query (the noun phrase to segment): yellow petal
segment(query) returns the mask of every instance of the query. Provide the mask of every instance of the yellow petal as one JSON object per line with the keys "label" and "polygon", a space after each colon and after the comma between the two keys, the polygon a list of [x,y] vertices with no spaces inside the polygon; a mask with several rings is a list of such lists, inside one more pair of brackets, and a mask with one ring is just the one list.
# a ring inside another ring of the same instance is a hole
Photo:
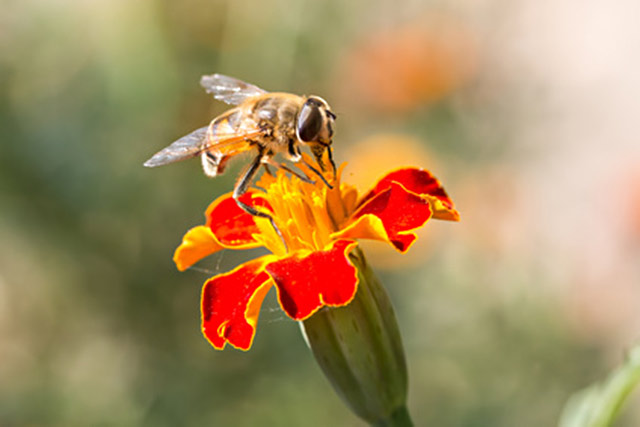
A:
{"label": "yellow petal", "polygon": [[201,225],[190,229],[184,236],[182,242],[175,252],[173,259],[179,271],[183,271],[205,257],[214,253],[224,248],[217,241],[208,226]]}

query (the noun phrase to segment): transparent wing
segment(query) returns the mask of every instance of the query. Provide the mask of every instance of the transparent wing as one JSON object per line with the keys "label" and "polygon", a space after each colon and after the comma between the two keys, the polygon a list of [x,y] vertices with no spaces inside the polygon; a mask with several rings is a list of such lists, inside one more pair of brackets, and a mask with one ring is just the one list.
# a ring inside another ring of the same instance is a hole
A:
{"label": "transparent wing", "polygon": [[203,75],[200,81],[201,86],[205,89],[207,93],[213,94],[214,98],[232,105],[237,105],[251,97],[268,93],[265,90],[253,85],[231,77],[219,74]]}
{"label": "transparent wing", "polygon": [[239,132],[231,129],[219,129],[208,141],[207,136],[208,127],[203,127],[181,138],[157,153],[143,164],[147,167],[156,167],[192,158],[198,155],[204,151],[215,151],[219,155],[230,156],[252,149],[251,140],[260,137],[264,132],[260,129],[247,128]]}
{"label": "transparent wing", "polygon": [[206,141],[208,126],[196,130],[174,142],[154,155],[144,163],[144,166],[149,167],[155,167],[183,160],[197,156],[202,150]]}

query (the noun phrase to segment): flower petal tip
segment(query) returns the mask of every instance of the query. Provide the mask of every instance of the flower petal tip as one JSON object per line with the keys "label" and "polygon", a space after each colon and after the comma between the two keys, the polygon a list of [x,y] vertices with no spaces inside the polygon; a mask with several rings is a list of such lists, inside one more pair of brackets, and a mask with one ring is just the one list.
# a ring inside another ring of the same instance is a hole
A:
{"label": "flower petal tip", "polygon": [[196,226],[188,231],[184,236],[182,241],[174,253],[173,260],[176,266],[179,271],[184,271],[200,260],[218,251],[223,248],[207,226]]}
{"label": "flower petal tip", "polygon": [[272,285],[269,275],[264,271],[265,265],[271,260],[271,256],[266,256],[244,264],[228,273],[218,275],[206,281],[203,287],[201,300],[202,332],[215,349],[223,349],[227,342],[237,349],[246,351],[251,347],[255,333],[261,304]]}

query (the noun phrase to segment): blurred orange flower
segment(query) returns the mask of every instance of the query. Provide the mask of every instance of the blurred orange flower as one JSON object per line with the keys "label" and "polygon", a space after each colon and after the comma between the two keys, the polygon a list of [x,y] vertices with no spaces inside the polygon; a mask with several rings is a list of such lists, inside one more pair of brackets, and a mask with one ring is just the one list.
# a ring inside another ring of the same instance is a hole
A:
{"label": "blurred orange flower", "polygon": [[406,111],[423,104],[438,101],[467,82],[476,73],[477,49],[469,30],[461,23],[447,17],[439,16],[430,16],[425,19],[415,20],[401,27],[370,34],[360,42],[347,51],[339,81],[344,85],[342,91],[347,101],[352,101],[364,106],[370,106],[387,111]]}

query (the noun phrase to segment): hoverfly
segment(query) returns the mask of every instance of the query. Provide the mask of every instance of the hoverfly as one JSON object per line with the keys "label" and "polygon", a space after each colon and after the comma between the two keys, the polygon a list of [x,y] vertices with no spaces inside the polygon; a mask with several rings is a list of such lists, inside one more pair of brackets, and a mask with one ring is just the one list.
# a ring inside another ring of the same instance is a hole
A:
{"label": "hoverfly", "polygon": [[255,156],[238,180],[234,188],[233,197],[240,208],[252,215],[269,218],[276,231],[280,233],[269,215],[242,202],[240,198],[249,188],[261,165],[270,173],[269,166],[284,170],[297,176],[304,181],[313,182],[307,175],[273,159],[278,154],[293,163],[302,162],[327,185],[331,187],[321,172],[304,160],[301,153],[301,147],[308,146],[322,170],[326,170],[322,159],[326,151],[335,176],[335,165],[333,161],[331,148],[333,132],[333,122],[336,117],[325,100],[317,96],[302,96],[286,93],[270,93],[256,86],[225,75],[215,74],[203,76],[200,81],[201,86],[216,99],[236,106],[212,120],[210,124],[182,137],[154,155],[143,164],[147,167],[155,167],[200,156],[204,173],[212,178],[223,173],[228,160],[241,153],[254,152]]}

